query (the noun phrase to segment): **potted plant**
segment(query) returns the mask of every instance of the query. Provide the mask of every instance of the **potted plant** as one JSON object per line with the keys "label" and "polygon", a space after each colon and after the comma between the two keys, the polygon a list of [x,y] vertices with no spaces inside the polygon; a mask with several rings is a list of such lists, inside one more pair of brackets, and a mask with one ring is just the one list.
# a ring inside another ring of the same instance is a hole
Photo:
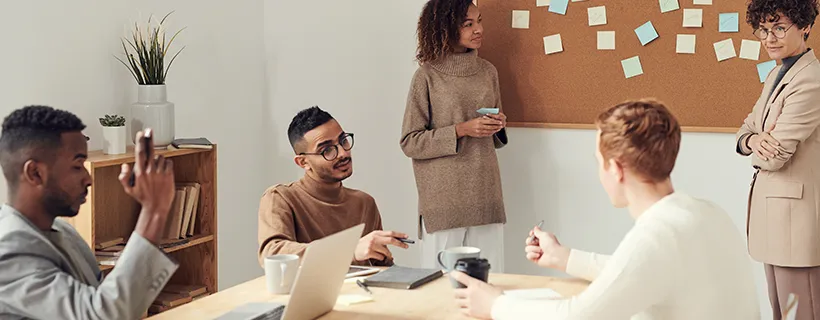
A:
{"label": "potted plant", "polygon": [[121,154],[126,153],[126,128],[125,126],[126,120],[123,116],[117,115],[106,115],[99,120],[103,128],[103,139],[104,143],[103,152],[105,154]]}
{"label": "potted plant", "polygon": [[154,134],[154,143],[157,148],[164,148],[174,140],[174,103],[168,101],[165,80],[172,63],[185,47],[183,47],[167,60],[169,49],[175,38],[185,27],[176,32],[170,38],[166,38],[164,23],[173,10],[158,21],[151,16],[148,20],[148,25],[143,29],[136,23],[130,38],[121,39],[125,60],[115,57],[127,68],[138,84],[137,102],[133,103],[130,108],[131,114],[131,136],[135,137],[137,132],[152,127]]}

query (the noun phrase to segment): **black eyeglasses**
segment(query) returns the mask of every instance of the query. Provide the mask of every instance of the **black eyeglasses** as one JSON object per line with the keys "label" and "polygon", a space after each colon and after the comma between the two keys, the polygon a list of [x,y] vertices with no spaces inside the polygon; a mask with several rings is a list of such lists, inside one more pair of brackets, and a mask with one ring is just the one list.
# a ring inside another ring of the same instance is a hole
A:
{"label": "black eyeglasses", "polygon": [[338,150],[338,146],[341,146],[346,152],[352,149],[354,142],[354,134],[350,133],[344,133],[340,138],[340,143],[331,145],[323,147],[319,152],[313,153],[301,153],[298,155],[322,155],[325,160],[330,161],[335,160],[339,153]]}
{"label": "black eyeglasses", "polygon": [[786,28],[781,25],[776,26],[770,31],[763,28],[759,28],[754,31],[753,34],[760,39],[763,40],[767,39],[769,34],[773,34],[776,38],[781,39],[785,37],[786,33],[794,24],[793,24]]}

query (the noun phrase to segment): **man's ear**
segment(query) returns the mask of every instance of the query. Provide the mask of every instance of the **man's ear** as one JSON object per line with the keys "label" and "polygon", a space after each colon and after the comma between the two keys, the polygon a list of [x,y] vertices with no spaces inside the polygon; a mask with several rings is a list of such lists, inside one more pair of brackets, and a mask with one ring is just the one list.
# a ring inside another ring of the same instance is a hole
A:
{"label": "man's ear", "polygon": [[610,172],[614,177],[617,182],[622,182],[624,179],[624,169],[622,165],[616,160],[614,159],[610,159],[609,162],[609,170]]}
{"label": "man's ear", "polygon": [[294,157],[294,163],[298,166],[304,169],[309,169],[309,164],[307,161],[305,156],[301,155],[298,155]]}
{"label": "man's ear", "polygon": [[23,170],[21,180],[25,181],[30,184],[37,186],[43,185],[48,174],[48,168],[42,163],[30,159],[25,162],[23,166]]}

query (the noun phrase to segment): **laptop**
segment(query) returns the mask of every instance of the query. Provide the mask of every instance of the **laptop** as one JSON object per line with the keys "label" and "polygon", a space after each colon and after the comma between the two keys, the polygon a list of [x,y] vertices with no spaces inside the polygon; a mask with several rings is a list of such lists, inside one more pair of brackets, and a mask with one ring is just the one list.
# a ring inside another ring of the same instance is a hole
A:
{"label": "laptop", "polygon": [[293,320],[314,319],[331,311],[335,305],[340,291],[353,258],[356,246],[362,235],[364,224],[358,225],[310,243],[304,254],[293,285],[290,292],[290,299],[286,305],[274,302],[245,304],[217,318],[221,320],[234,319],[256,319]]}

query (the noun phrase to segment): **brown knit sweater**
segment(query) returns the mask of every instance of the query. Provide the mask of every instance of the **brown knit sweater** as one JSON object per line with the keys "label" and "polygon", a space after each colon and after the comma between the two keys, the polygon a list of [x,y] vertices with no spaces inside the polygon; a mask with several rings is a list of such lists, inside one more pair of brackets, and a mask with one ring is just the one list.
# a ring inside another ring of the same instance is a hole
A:
{"label": "brown knit sweater", "polygon": [[400,144],[405,155],[411,158],[418,192],[419,214],[423,219],[427,232],[495,223],[506,223],[499,169],[495,149],[502,147],[508,142],[504,128],[492,137],[482,138],[464,137],[457,139],[455,124],[483,116],[475,111],[480,108],[502,108],[501,103],[497,71],[491,63],[478,57],[475,50],[466,53],[452,54],[439,61],[423,65],[416,71],[412,80],[403,121]]}
{"label": "brown knit sweater", "polygon": [[[258,217],[258,257],[260,266],[264,266],[263,261],[265,256],[277,254],[293,254],[302,255],[310,242],[317,240],[365,222],[362,237],[376,230],[382,230],[382,222],[375,200],[369,195],[361,191],[344,187],[340,183],[336,185],[325,184],[306,176],[299,180],[285,185],[280,184],[270,187],[264,192],[260,202]],[[392,265],[392,259],[378,261],[370,259],[372,261],[351,261],[356,265],[366,265],[387,266]]]}

